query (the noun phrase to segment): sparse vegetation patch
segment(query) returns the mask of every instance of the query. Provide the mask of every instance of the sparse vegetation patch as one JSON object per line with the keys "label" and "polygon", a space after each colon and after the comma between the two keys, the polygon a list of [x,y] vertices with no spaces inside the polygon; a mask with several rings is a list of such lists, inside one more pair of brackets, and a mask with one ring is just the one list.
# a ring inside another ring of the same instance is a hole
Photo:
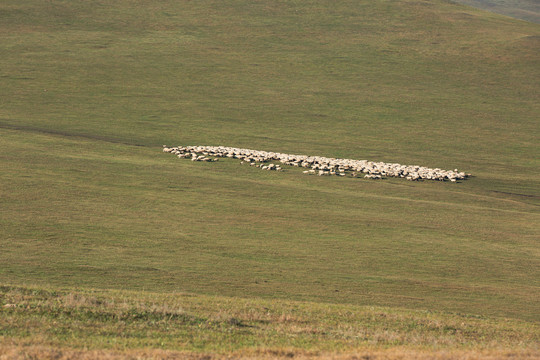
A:
{"label": "sparse vegetation patch", "polygon": [[[24,358],[23,354],[34,354],[39,358],[61,352],[65,352],[67,358],[77,358],[85,354],[100,357],[108,353],[119,358],[128,358],[152,349],[145,356],[159,358],[207,357],[216,358],[231,356],[242,358],[330,358],[349,358],[354,354],[378,354],[376,359],[392,358],[440,356],[449,359],[458,354],[480,355],[484,350],[488,354],[504,354],[512,352],[525,358],[537,354],[539,326],[523,321],[461,315],[445,312],[392,309],[381,307],[322,304],[309,302],[277,301],[196,295],[183,293],[165,294],[142,292],[67,289],[60,290],[26,287],[0,286],[0,359]],[[394,350],[386,352],[391,346]]]}

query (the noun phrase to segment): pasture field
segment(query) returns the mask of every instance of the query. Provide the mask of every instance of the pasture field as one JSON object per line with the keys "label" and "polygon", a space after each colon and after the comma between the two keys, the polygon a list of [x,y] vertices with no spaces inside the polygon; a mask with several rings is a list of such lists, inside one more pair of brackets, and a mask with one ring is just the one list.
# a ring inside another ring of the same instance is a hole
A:
{"label": "pasture field", "polygon": [[[540,26],[441,0],[353,1],[267,1],[3,0],[0,7],[0,281],[7,286],[0,301],[14,288],[107,292],[114,298],[119,290],[171,299],[174,293],[190,294],[203,302],[217,295],[242,304],[288,304],[289,300],[315,307],[320,315],[328,307],[359,309],[367,305],[422,317],[418,311],[438,311],[450,317],[480,316],[488,325],[509,322],[531,327],[540,320],[540,171],[539,123],[540,105]],[[297,171],[264,172],[228,159],[215,163],[188,162],[161,152],[161,145],[221,145],[290,153],[423,165],[473,173],[473,178],[457,184],[306,176]],[[5,310],[0,315],[3,342],[24,338],[24,317],[14,317],[18,331],[8,332]],[[86,344],[64,340],[56,345],[82,347]],[[275,346],[298,346],[295,342],[275,341]],[[479,339],[471,347],[494,347]],[[88,331],[88,347],[99,347]],[[528,348],[539,342],[523,335]],[[151,337],[132,346],[151,346]],[[506,347],[503,335],[493,335]],[[433,347],[430,339],[418,344]]]}

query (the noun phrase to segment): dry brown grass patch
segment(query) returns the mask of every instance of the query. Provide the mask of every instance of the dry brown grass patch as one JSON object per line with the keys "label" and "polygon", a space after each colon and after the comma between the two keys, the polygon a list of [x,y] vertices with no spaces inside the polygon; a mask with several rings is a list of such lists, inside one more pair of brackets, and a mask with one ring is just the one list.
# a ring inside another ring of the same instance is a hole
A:
{"label": "dry brown grass patch", "polygon": [[430,360],[498,360],[504,359],[521,360],[536,359],[540,358],[540,353],[537,349],[523,350],[430,350],[395,348],[385,350],[361,349],[345,352],[312,352],[295,349],[259,349],[223,354],[171,351],[156,349],[108,350],[101,349],[95,350],[51,347],[42,345],[12,344],[0,344],[0,360],[38,359],[43,360],[67,360],[76,359],[80,360],[99,359],[111,360],[138,359],[162,359],[166,360],[179,359],[202,360],[227,359],[289,359],[312,360],[322,359],[339,360],[403,360],[407,359]]}

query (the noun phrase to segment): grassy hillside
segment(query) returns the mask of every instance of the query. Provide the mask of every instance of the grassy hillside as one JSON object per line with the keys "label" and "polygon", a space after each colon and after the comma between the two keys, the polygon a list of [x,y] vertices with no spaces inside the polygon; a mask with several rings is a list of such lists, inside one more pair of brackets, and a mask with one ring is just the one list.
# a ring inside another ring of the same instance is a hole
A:
{"label": "grassy hillside", "polygon": [[[539,321],[540,238],[539,131],[540,25],[522,22],[443,1],[158,1],[67,1],[7,0],[0,3],[0,254],[0,280],[4,283],[62,287],[71,286],[206,294],[449,311]],[[295,172],[267,173],[228,160],[213,164],[191,163],[161,153],[161,144],[222,145],[292,153],[375,160],[465,170],[475,177],[459,184],[308,177]]]}
{"label": "grassy hillside", "polygon": [[[539,327],[524,321],[495,319],[433,311],[413,311],[369,306],[333,305],[305,302],[254,300],[180,293],[164,294],[141,292],[92,290],[52,290],[3,286],[0,290],[0,357],[19,354],[21,358],[90,358],[94,357],[169,358],[209,359],[231,354],[237,358],[355,358],[398,359],[409,358],[444,359],[467,358],[533,358],[538,355]],[[27,324],[33,324],[30,332]]]}

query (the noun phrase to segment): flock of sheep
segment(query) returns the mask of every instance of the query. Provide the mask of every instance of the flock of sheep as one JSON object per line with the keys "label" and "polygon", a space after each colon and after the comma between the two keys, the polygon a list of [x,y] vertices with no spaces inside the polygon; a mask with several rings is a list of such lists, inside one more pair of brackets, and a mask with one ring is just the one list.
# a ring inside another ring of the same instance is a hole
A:
{"label": "flock of sheep", "polygon": [[471,175],[455,170],[433,169],[415,165],[410,166],[393,163],[374,162],[365,160],[327,158],[319,156],[296,155],[220,146],[188,146],[168,147],[163,144],[163,151],[174,154],[181,158],[189,158],[193,161],[218,161],[218,158],[223,157],[240,159],[241,161],[268,171],[282,171],[281,164],[298,167],[309,168],[302,173],[321,176],[328,175],[360,177],[363,173],[366,179],[381,179],[385,177],[396,177],[405,178],[410,181],[427,180],[449,181],[454,182],[465,179]]}

